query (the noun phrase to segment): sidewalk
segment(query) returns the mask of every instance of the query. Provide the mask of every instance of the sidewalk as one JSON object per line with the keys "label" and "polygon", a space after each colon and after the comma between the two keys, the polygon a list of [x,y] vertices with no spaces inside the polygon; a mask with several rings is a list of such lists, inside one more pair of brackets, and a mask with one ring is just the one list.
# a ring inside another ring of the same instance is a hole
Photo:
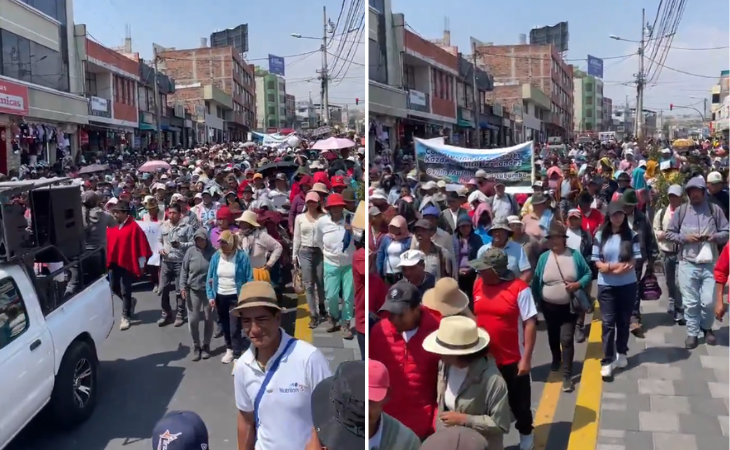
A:
{"label": "sidewalk", "polygon": [[600,376],[601,340],[600,320],[592,322],[585,362],[579,388],[568,450],[718,450],[728,448],[728,400],[730,391],[729,380],[728,325],[715,322],[714,328],[719,344],[715,346],[707,346],[701,338],[699,347],[691,351],[684,348],[685,327],[675,325],[671,315],[666,312],[668,304],[664,280],[660,278],[664,294],[661,300],[642,302],[642,309],[645,339],[629,338],[628,368],[616,372],[614,382],[603,382]]}

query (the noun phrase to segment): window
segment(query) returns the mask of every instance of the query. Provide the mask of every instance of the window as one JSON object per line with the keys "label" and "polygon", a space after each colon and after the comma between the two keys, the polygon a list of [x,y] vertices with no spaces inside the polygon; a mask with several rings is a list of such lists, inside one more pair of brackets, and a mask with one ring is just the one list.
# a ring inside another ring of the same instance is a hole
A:
{"label": "window", "polygon": [[593,84],[591,83],[586,83],[585,86],[586,91],[591,92],[593,91]]}
{"label": "window", "polygon": [[712,104],[716,104],[721,103],[720,98],[720,94],[712,94],[711,101]]}
{"label": "window", "polygon": [[15,79],[24,81],[31,82],[30,69],[31,69],[30,58],[30,42],[26,39],[16,35],[3,29],[0,35],[2,46],[2,74]]}
{"label": "window", "polygon": [[276,88],[276,83],[274,80],[270,80],[268,81],[267,82],[267,90],[275,90]]}
{"label": "window", "polygon": [[63,24],[66,24],[66,0],[20,0],[23,2],[49,16]]}
{"label": "window", "polygon": [[66,66],[63,62],[60,53],[7,31],[3,29],[0,35],[0,40],[2,44],[2,74],[15,79],[36,84],[53,89],[64,91],[69,90]]}
{"label": "window", "polygon": [[276,101],[275,96],[274,94],[267,94],[267,101],[272,103]]}
{"label": "window", "polygon": [[98,96],[97,89],[97,78],[96,73],[86,72],[85,90],[88,95],[94,96]]}
{"label": "window", "polygon": [[145,88],[141,86],[138,86],[137,91],[138,93],[137,98],[138,96],[138,101],[139,109],[144,111],[148,111],[148,106],[147,99],[145,95]]}
{"label": "window", "polygon": [[29,329],[29,316],[19,290],[13,280],[10,277],[0,280],[0,349],[5,347]]}
{"label": "window", "polygon": [[591,109],[587,109],[585,112],[585,117],[589,117],[592,118],[593,116],[593,110]]}
{"label": "window", "polygon": [[275,106],[269,106],[268,109],[268,115],[272,115],[272,116],[276,114],[276,110]]}
{"label": "window", "polygon": [[385,10],[384,5],[384,0],[369,0],[369,6],[374,9],[379,13],[383,14]]}
{"label": "window", "polygon": [[590,97],[586,97],[586,104],[589,105],[593,105],[593,97],[589,96]]}
{"label": "window", "polygon": [[369,61],[369,80],[383,84],[387,84],[387,66],[385,54],[383,52],[381,46],[376,40],[369,39],[368,43]]}

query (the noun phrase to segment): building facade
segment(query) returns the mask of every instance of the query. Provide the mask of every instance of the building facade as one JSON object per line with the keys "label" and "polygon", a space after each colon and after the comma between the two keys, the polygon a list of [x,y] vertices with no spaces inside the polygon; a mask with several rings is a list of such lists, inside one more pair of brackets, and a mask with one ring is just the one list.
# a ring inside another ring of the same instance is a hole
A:
{"label": "building facade", "polygon": [[[476,66],[463,55],[459,53],[459,77],[456,84],[457,116],[457,125],[452,136],[452,144],[475,148],[479,142],[479,147],[485,147],[498,140],[492,139],[495,125],[490,128],[485,102],[486,94],[493,90],[493,81],[490,75],[480,68]],[[474,88],[474,70],[476,70],[476,98]]]}
{"label": "building facade", "polygon": [[53,163],[63,150],[74,153],[78,150],[79,127],[88,124],[88,100],[82,95],[84,88],[82,65],[75,63],[79,60],[76,28],[73,24],[73,4],[71,0],[54,0],[40,3],[20,0],[0,0],[0,89],[0,172],[5,174],[30,160],[31,156]]}
{"label": "building facade", "polygon": [[314,104],[311,99],[307,101],[297,101],[295,104],[295,111],[294,128],[305,130],[314,129],[319,126],[319,114],[318,109],[314,107]]}
{"label": "building facade", "polygon": [[254,128],[256,123],[256,93],[253,67],[242,59],[238,51],[233,46],[213,47],[202,46],[195,49],[176,50],[166,49],[158,53],[158,63],[160,70],[176,80],[176,93],[168,98],[168,105],[173,107],[179,103],[192,112],[196,112],[197,121],[196,132],[197,142],[220,142],[224,140],[245,140],[248,132]]}
{"label": "building facade", "polygon": [[478,65],[491,74],[494,79],[494,90],[487,100],[491,104],[501,106],[497,109],[511,111],[522,106],[523,114],[531,118],[524,120],[533,126],[539,125],[534,119],[539,120],[540,132],[534,139],[544,141],[547,137],[558,136],[568,139],[572,134],[574,118],[573,93],[573,69],[562,58],[555,47],[551,45],[538,45],[519,44],[515,45],[485,45],[476,47]]}
{"label": "building facade", "polygon": [[287,120],[286,89],[286,83],[285,78],[257,67],[255,70],[256,90],[258,94],[256,106],[257,119],[257,130],[262,131],[276,132],[276,130],[289,127]]}
{"label": "building facade", "polygon": [[295,128],[296,112],[296,99],[294,95],[290,94],[285,94],[286,119],[286,128]]}
{"label": "building facade", "polygon": [[601,131],[614,131],[611,129],[612,121],[613,103],[611,98],[603,97],[602,114],[602,124]]}
{"label": "building facade", "polygon": [[574,106],[574,131],[577,133],[591,133],[603,131],[604,115],[603,92],[603,81],[580,70],[574,68],[573,88]]}
{"label": "building facade", "polygon": [[721,134],[727,137],[730,130],[730,126],[728,120],[728,112],[727,108],[730,91],[730,70],[723,70],[717,83],[711,88],[711,107],[710,111],[711,127],[711,132]]}

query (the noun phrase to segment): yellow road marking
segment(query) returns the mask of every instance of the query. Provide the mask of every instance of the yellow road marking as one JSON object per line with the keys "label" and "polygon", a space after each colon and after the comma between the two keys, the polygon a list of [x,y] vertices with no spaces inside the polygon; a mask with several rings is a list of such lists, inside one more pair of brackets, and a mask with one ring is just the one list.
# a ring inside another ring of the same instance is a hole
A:
{"label": "yellow road marking", "polygon": [[544,387],[539,405],[534,417],[534,426],[535,450],[543,450],[547,448],[550,430],[562,392],[562,374],[555,372],[550,372]]}
{"label": "yellow road marking", "polygon": [[310,343],[312,342],[312,331],[309,327],[309,321],[310,317],[308,305],[306,300],[306,296],[303,294],[298,296],[298,305],[296,313],[295,330],[295,338]]}
{"label": "yellow road marking", "polygon": [[600,311],[597,307],[594,312],[584,362],[570,435],[567,450],[595,450],[597,443],[603,383],[600,373],[601,365],[600,361],[603,356],[601,336],[602,332]]}

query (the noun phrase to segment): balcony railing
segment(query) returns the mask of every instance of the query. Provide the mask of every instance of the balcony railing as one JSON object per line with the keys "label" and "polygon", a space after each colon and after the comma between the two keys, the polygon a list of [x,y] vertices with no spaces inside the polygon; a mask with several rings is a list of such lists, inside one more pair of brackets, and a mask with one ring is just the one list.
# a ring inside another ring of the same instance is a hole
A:
{"label": "balcony railing", "polygon": [[416,90],[412,89],[408,91],[407,100],[407,108],[416,111],[430,113],[430,95]]}
{"label": "balcony railing", "polygon": [[99,97],[88,95],[88,112],[89,116],[108,118],[112,118],[111,107],[111,100]]}

